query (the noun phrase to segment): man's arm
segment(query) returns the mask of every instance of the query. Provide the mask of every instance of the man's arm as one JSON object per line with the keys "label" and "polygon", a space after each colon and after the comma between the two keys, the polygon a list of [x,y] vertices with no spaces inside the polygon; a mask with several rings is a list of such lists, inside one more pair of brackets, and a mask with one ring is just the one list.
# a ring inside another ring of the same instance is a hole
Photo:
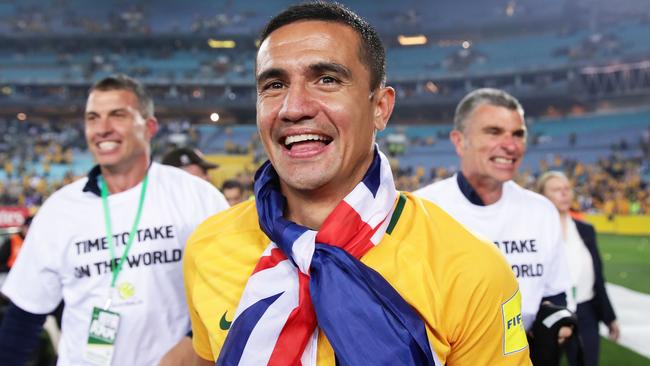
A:
{"label": "man's arm", "polygon": [[489,365],[508,365],[519,366],[530,365],[529,350],[521,313],[521,297],[514,274],[500,253],[495,253],[500,256],[496,259],[494,253],[485,253],[485,261],[494,263],[494,265],[479,265],[475,262],[471,265],[480,267],[474,272],[464,274],[457,282],[465,287],[455,290],[460,298],[455,309],[448,309],[447,313],[461,319],[457,325],[452,328],[452,336],[449,340],[453,349],[445,362],[450,366]]}
{"label": "man's arm", "polygon": [[159,366],[190,366],[195,365],[199,358],[194,351],[192,347],[192,340],[189,336],[184,336],[181,340],[164,355],[159,364]]}
{"label": "man's arm", "polygon": [[541,303],[548,302],[549,302],[555,305],[562,306],[566,307],[567,305],[566,292],[562,292],[555,295],[549,296],[542,298]]}
{"label": "man's arm", "polygon": [[39,339],[39,335],[43,328],[43,324],[47,314],[36,314],[28,312],[11,303],[3,319],[0,329],[0,365],[9,366],[24,366],[37,347]]}
{"label": "man's arm", "polygon": [[214,365],[214,361],[209,361],[201,358],[197,356],[195,361],[194,366],[210,366]]}

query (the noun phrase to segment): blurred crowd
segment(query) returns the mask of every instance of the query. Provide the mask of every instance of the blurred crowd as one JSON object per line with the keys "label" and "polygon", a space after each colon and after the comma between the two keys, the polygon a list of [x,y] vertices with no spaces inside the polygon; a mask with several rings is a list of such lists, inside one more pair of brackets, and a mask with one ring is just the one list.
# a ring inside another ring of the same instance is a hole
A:
{"label": "blurred crowd", "polygon": [[[12,120],[0,120],[0,206],[25,206],[33,210],[41,205],[48,196],[64,185],[85,176],[90,161],[83,161],[75,165],[78,156],[85,155],[89,160],[82,123],[58,123],[47,121],[37,121],[33,122],[17,119]],[[158,157],[176,146],[187,145],[196,145],[198,141],[198,133],[188,121],[171,121],[161,124],[157,136],[156,143],[152,145],[154,155]]]}
{"label": "blurred crowd", "polygon": [[0,165],[4,176],[0,183],[0,205],[18,205],[31,207],[41,205],[45,198],[63,184],[69,183],[75,178],[70,174],[66,174],[63,179],[56,182],[52,182],[48,180],[53,165],[62,165],[71,164],[75,150],[85,149],[85,142],[82,128],[74,125],[66,126],[49,122],[29,123],[18,120],[0,122]]}
{"label": "blurred crowd", "polygon": [[[45,121],[34,122],[14,120],[0,122],[0,198],[0,205],[18,205],[36,209],[53,192],[62,186],[84,176],[89,162],[81,169],[73,169],[75,156],[84,155],[86,149],[82,123],[53,123]],[[536,169],[526,169],[516,178],[519,184],[533,190],[538,176],[549,170],[561,170],[568,176],[575,188],[576,195],[573,207],[574,211],[612,215],[650,215],[650,129],[646,129],[641,136],[638,148],[642,154],[635,158],[625,158],[620,152],[620,146],[611,146],[611,156],[604,157],[594,164],[588,164],[556,155],[550,162],[542,160]],[[455,173],[454,168],[420,166],[404,168],[399,166],[399,156],[404,153],[392,154],[395,145],[402,145],[387,138],[379,138],[379,142],[383,150],[396,157],[391,158],[398,190],[413,191],[429,183],[446,178]],[[161,125],[153,146],[155,159],[160,160],[163,154],[178,146],[189,146],[200,147],[201,139],[200,132],[189,121],[165,121]],[[222,133],[227,137],[220,153],[229,155],[252,154],[255,164],[261,164],[265,158],[256,133],[246,145],[227,139],[233,135],[232,127],[224,127]],[[246,196],[251,195],[254,172],[243,169],[231,177],[242,185]],[[53,177],[51,171],[54,165],[65,172]],[[422,144],[421,136],[407,144]],[[435,136],[428,139],[440,139],[444,136]],[[435,165],[435,155],[431,160]],[[203,151],[209,154],[216,151]]]}
{"label": "blurred crowd", "polygon": [[[516,179],[519,184],[531,190],[535,190],[535,182],[540,175],[550,170],[556,170],[563,171],[575,188],[575,198],[572,209],[577,212],[594,213],[602,213],[609,216],[618,215],[650,215],[650,161],[647,157],[643,158],[625,158],[613,152],[611,156],[600,159],[596,164],[587,164],[574,160],[563,158],[557,154],[552,162],[541,161],[537,170],[533,172],[529,169],[524,170]],[[456,173],[454,169],[439,167],[431,168],[427,177],[427,171],[423,166],[415,169],[396,169],[396,184],[399,190],[412,191],[426,184],[444,179]]]}

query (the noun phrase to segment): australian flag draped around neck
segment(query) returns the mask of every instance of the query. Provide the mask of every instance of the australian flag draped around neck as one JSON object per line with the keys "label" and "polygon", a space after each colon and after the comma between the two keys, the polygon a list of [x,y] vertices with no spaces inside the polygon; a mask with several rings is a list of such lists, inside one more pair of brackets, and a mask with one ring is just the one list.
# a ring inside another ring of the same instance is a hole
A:
{"label": "australian flag draped around neck", "polygon": [[380,274],[359,261],[360,257],[380,242],[389,223],[398,194],[395,188],[389,164],[385,156],[375,148],[374,159],[363,180],[347,195],[327,218],[318,232],[286,220],[283,216],[286,201],[280,191],[278,177],[272,165],[267,161],[255,174],[255,194],[260,227],[272,241],[249,278],[216,365],[290,365],[315,366],[318,332],[323,331],[334,349],[338,365],[441,365],[428,341],[424,323],[413,309]]}

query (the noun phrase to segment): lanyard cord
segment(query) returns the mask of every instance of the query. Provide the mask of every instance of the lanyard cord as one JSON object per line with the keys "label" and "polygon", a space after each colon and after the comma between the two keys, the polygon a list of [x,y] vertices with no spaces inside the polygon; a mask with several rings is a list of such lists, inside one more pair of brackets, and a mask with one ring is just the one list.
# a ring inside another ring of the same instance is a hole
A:
{"label": "lanyard cord", "polygon": [[138,207],[134,222],[128,237],[127,244],[121,257],[116,266],[114,262],[116,261],[115,252],[115,239],[113,235],[108,200],[108,190],[103,177],[99,177],[99,183],[101,191],[101,195],[105,221],[106,231],[111,259],[111,267],[112,273],[111,288],[114,288],[118,277],[133,242],[141,216],[148,180],[148,173],[144,178],[142,184]]}

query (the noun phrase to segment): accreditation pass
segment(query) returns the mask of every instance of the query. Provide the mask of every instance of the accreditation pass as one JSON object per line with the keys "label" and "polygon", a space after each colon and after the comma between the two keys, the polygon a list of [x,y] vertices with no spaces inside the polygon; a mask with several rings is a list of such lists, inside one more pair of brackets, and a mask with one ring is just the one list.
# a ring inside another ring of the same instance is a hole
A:
{"label": "accreditation pass", "polygon": [[110,366],[114,351],[115,342],[120,320],[120,314],[100,308],[94,306],[93,310],[86,347],[84,354],[84,358],[90,365],[99,366]]}

